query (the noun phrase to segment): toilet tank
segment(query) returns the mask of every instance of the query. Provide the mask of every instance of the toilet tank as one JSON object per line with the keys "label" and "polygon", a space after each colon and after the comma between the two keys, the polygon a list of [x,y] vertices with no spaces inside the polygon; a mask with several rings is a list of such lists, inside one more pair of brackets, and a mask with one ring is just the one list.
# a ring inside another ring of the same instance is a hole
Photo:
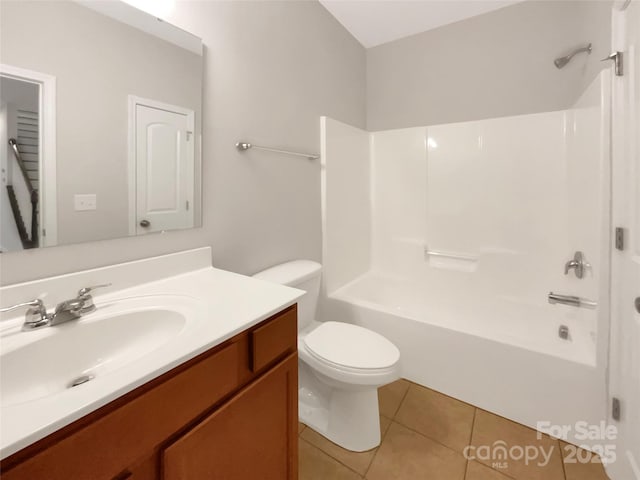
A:
{"label": "toilet tank", "polygon": [[271,267],[252,276],[255,278],[304,290],[306,294],[298,300],[298,329],[301,329],[308,325],[315,318],[320,288],[322,266],[316,262],[308,260],[295,260]]}

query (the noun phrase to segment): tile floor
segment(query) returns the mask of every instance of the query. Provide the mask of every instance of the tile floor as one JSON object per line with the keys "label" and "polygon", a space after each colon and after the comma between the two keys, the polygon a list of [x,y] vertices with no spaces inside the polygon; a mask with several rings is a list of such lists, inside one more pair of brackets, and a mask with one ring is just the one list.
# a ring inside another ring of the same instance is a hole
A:
{"label": "tile floor", "polygon": [[[538,439],[534,430],[403,379],[379,389],[382,441],[379,447],[368,452],[356,453],[342,449],[300,423],[299,430],[300,460],[299,480],[421,480],[607,480],[606,475],[597,457],[593,455],[593,463],[563,463],[562,452],[570,453],[573,447],[547,436]],[[462,453],[466,446],[492,445],[499,440],[506,442],[508,448],[515,445],[540,447],[537,451],[544,451],[549,460],[544,466],[537,466],[538,461],[530,462],[511,460],[500,465],[487,461],[466,460]],[[577,458],[586,458],[592,454],[580,450]]]}

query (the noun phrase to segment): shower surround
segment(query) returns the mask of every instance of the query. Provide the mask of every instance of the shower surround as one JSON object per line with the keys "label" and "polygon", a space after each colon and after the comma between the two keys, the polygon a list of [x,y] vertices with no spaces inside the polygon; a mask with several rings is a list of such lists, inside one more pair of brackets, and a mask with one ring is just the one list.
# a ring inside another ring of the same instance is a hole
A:
{"label": "shower surround", "polygon": [[[588,446],[590,441],[576,437],[576,422],[598,423],[607,409],[605,385],[608,321],[609,164],[610,72],[602,72],[570,110],[369,133],[327,118],[322,119],[323,258],[325,269],[321,318],[353,322],[380,332],[401,348],[403,377],[543,431],[546,425],[570,425],[567,439]],[[564,274],[564,265],[578,251],[583,252],[589,265],[584,278]],[[548,304],[547,295],[551,292],[579,297],[592,303],[582,308]],[[569,328],[567,340],[558,336],[561,325]]]}

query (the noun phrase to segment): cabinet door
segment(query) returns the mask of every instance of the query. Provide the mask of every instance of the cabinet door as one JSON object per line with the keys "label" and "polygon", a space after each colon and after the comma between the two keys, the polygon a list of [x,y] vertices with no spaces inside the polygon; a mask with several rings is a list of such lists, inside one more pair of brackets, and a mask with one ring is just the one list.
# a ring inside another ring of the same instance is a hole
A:
{"label": "cabinet door", "polygon": [[168,480],[297,480],[297,419],[297,354],[293,354],[250,385],[165,450],[163,456],[163,479]]}
{"label": "cabinet door", "polygon": [[113,480],[159,480],[159,468],[160,464],[159,451],[155,451],[152,455],[148,456],[131,467],[126,469],[111,479]]}

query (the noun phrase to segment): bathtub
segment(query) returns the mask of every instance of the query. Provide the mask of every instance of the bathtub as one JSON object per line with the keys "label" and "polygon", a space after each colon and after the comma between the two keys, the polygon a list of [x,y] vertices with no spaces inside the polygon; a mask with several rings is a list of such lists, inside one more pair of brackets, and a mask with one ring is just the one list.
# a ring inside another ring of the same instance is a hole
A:
{"label": "bathtub", "polygon": [[[401,352],[403,377],[528,426],[544,430],[539,421],[555,425],[573,425],[581,420],[598,425],[606,408],[605,394],[585,398],[584,392],[600,391],[592,386],[605,382],[605,370],[597,360],[596,344],[592,327],[597,311],[547,304],[544,298],[535,301],[511,292],[496,295],[494,286],[479,280],[476,276],[434,269],[431,275],[424,275],[420,278],[408,278],[371,271],[326,296],[321,307],[321,319],[344,321],[363,326],[383,334],[397,345]],[[564,341],[557,335],[560,324],[569,326],[570,338]],[[569,435],[566,440],[576,441]]]}
{"label": "bathtub", "polygon": [[[497,292],[490,279],[480,280],[469,274],[440,270],[418,279],[374,273],[366,274],[333,293],[332,297],[361,307],[379,311],[405,319],[419,322],[492,341],[591,366],[596,365],[595,320],[595,311],[584,311],[571,307],[547,304],[545,297],[547,292],[540,290],[538,299],[513,292]],[[569,327],[570,337],[566,340],[559,338],[558,331],[561,324]]]}

